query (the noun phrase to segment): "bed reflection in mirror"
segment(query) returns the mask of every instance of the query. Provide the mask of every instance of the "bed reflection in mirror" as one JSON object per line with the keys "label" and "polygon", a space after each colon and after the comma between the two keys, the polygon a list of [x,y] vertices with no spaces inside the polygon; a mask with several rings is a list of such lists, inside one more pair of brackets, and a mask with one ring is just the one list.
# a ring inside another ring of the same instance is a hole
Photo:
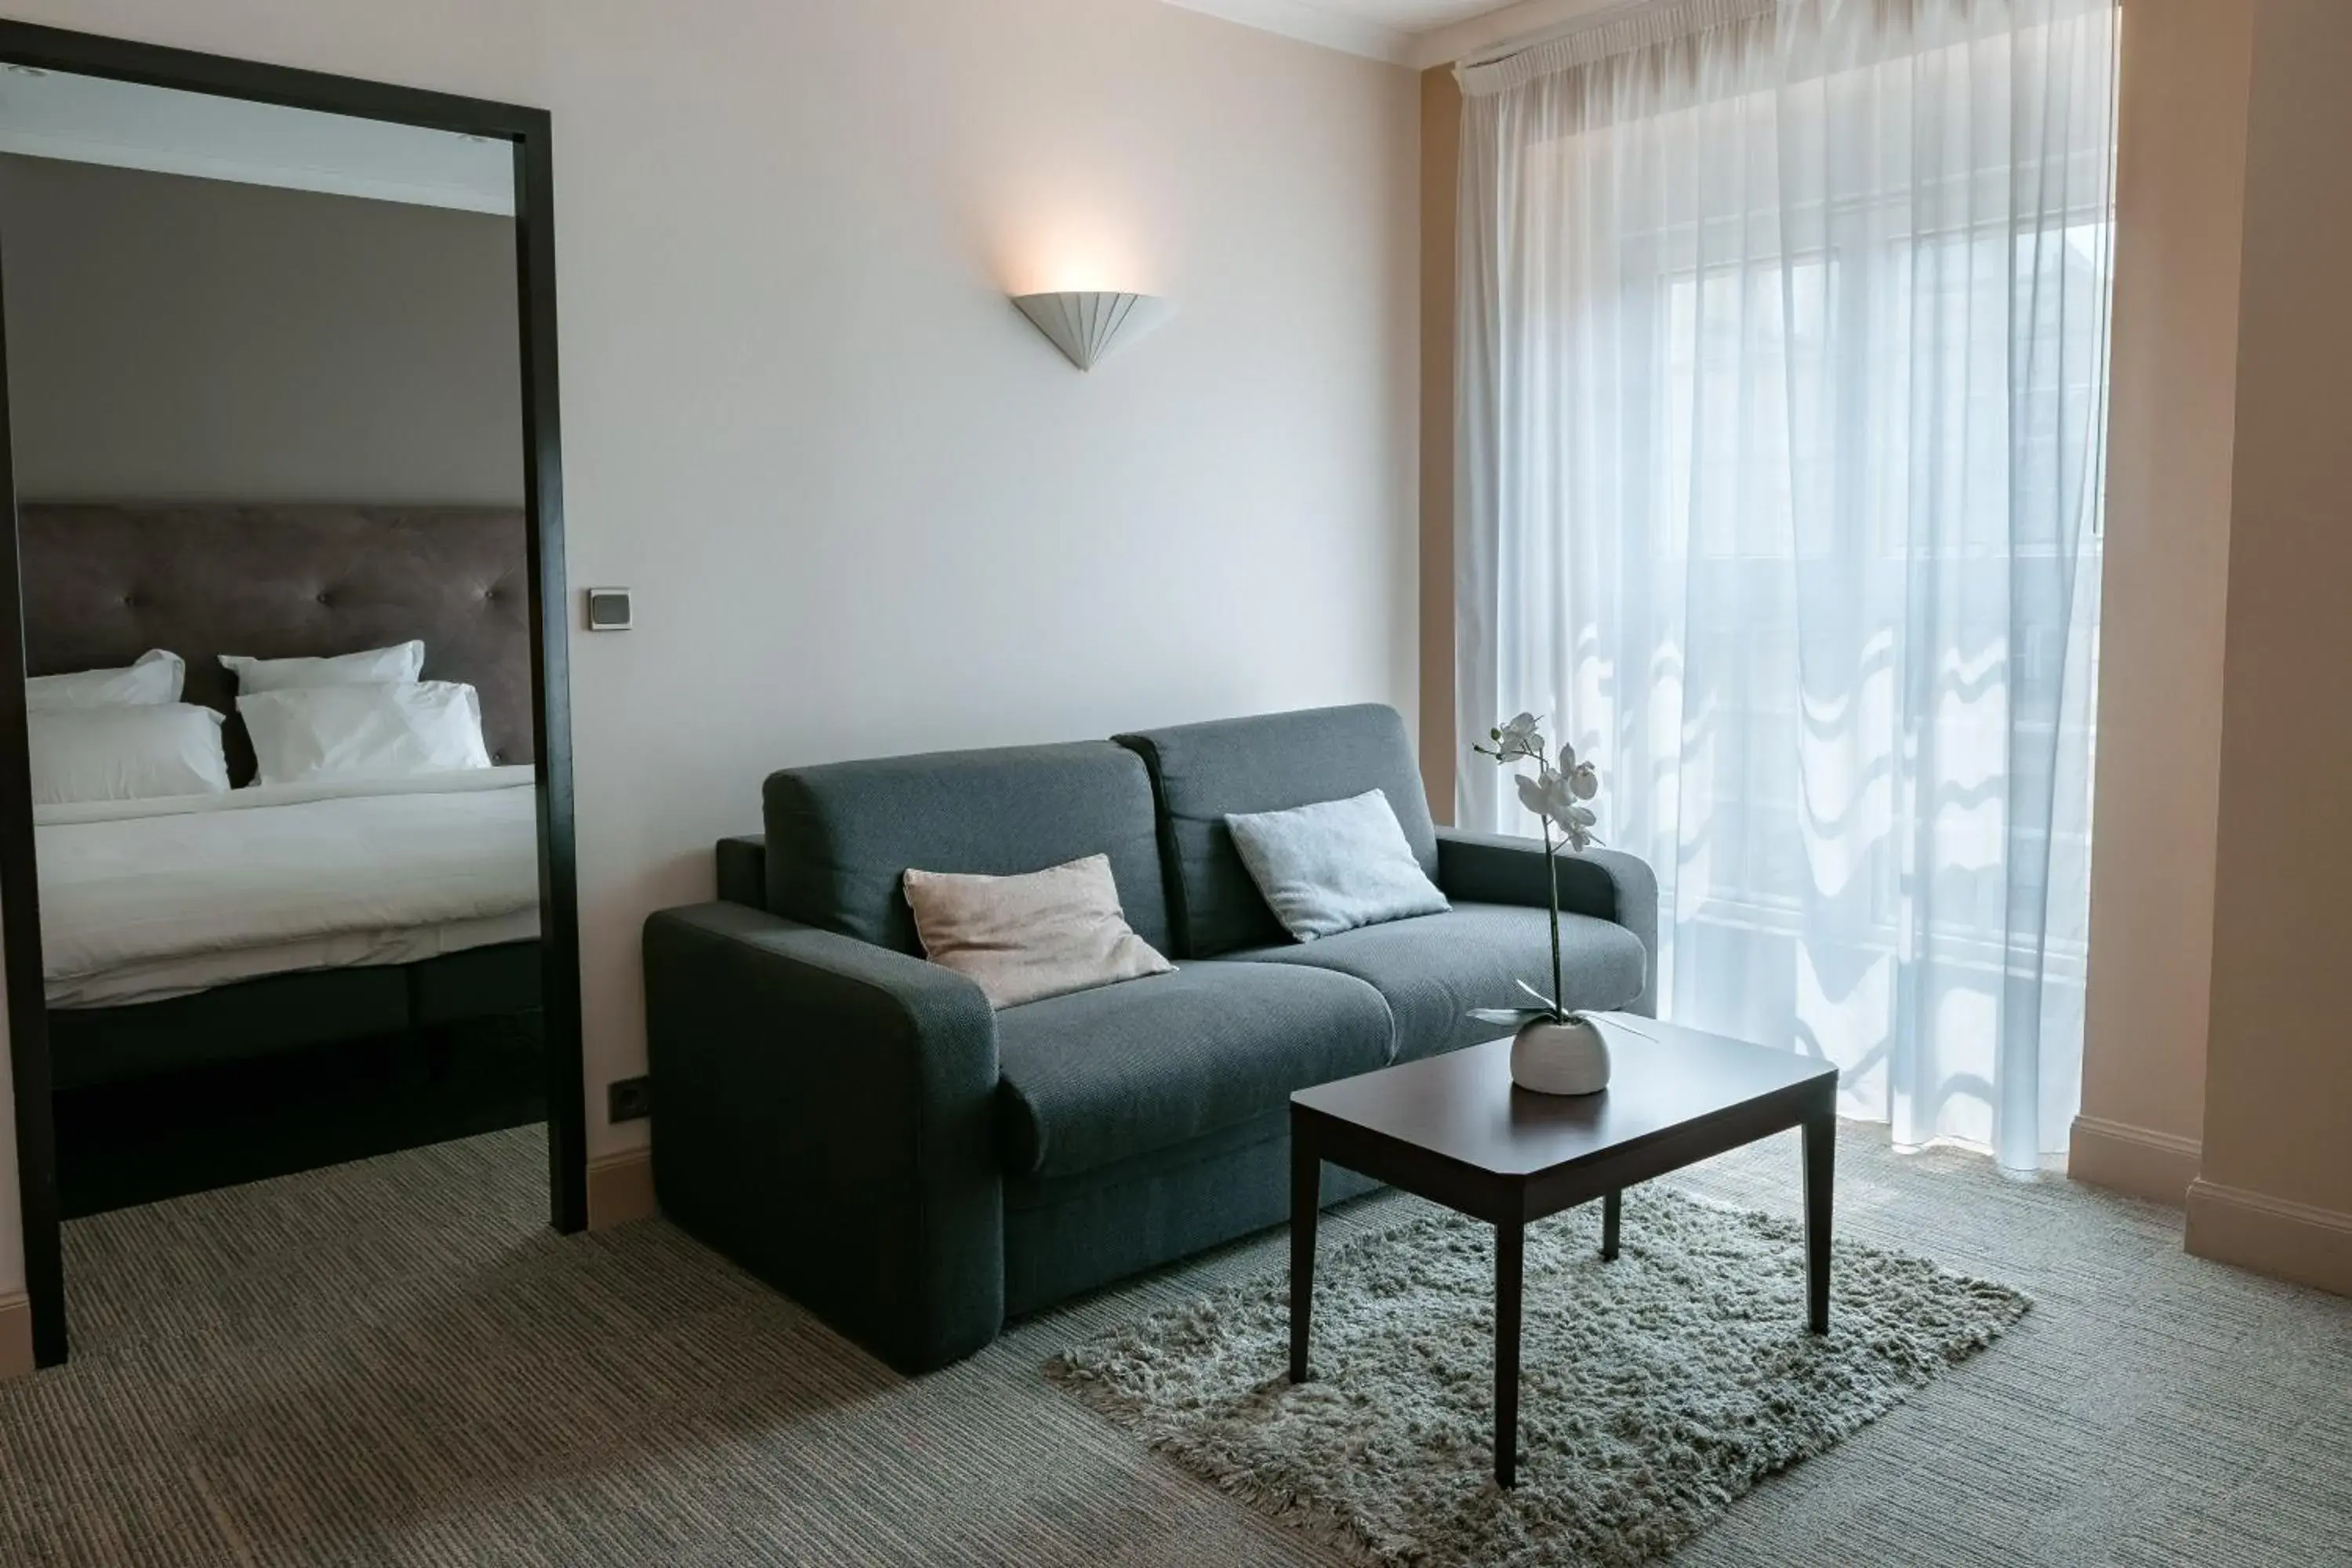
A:
{"label": "bed reflection in mirror", "polygon": [[[523,497],[514,242],[506,148],[435,133],[238,104],[247,118],[206,167],[235,179],[0,154],[33,799],[61,1204],[68,1217],[541,1120],[544,1116],[531,622]],[[0,147],[18,122],[126,123],[161,144],[210,133],[165,91],[51,76],[0,83]]]}

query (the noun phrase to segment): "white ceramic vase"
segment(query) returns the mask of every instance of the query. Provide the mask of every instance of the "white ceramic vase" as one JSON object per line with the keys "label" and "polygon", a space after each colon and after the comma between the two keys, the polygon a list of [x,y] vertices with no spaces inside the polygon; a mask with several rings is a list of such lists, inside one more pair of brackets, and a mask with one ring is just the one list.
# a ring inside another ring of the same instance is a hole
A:
{"label": "white ceramic vase", "polygon": [[1514,1038],[1510,1066],[1512,1079],[1517,1086],[1537,1092],[1554,1095],[1588,1095],[1605,1089],[1610,1079],[1611,1061],[1606,1041],[1598,1026],[1580,1018],[1565,1023],[1539,1020],[1524,1025]]}

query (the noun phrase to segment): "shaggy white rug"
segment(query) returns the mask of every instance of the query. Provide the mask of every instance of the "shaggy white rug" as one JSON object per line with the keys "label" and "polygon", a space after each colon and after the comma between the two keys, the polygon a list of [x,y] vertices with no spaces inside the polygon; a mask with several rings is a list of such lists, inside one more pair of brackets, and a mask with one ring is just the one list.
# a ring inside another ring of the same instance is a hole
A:
{"label": "shaggy white rug", "polygon": [[1517,1488],[1507,1493],[1492,1482],[1493,1229],[1436,1209],[1395,1228],[1324,1251],[1318,1260],[1310,1383],[1286,1381],[1287,1278],[1278,1270],[1076,1346],[1048,1364],[1046,1373],[1197,1473],[1367,1563],[1431,1568],[1638,1563],[1663,1554],[1708,1525],[1762,1477],[1825,1449],[1993,1340],[2028,1310],[2023,1294],[1909,1256],[1843,1242],[1834,1247],[1831,1333],[1818,1340],[1804,1331],[1801,1227],[1788,1220],[1718,1207],[1653,1184],[1626,1194],[1620,1258],[1600,1260],[1598,1203],[1528,1228]]}

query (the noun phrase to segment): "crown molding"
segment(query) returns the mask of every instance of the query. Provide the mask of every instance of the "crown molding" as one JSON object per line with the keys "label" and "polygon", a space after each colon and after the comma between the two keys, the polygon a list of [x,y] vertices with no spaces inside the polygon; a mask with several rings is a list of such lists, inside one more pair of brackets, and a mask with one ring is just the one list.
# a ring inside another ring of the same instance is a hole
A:
{"label": "crown molding", "polygon": [[1637,9],[1647,0],[1520,0],[1462,20],[1411,35],[1408,63],[1419,70],[1447,65],[1502,46],[1532,41],[1552,31],[1608,12]]}
{"label": "crown molding", "polygon": [[1165,0],[1165,4],[1357,56],[1402,66],[1413,65],[1416,53],[1413,35],[1358,18],[1338,15],[1301,0]]}
{"label": "crown molding", "polygon": [[16,67],[0,79],[0,152],[40,158],[511,216],[515,214],[512,148],[499,141],[58,71]]}

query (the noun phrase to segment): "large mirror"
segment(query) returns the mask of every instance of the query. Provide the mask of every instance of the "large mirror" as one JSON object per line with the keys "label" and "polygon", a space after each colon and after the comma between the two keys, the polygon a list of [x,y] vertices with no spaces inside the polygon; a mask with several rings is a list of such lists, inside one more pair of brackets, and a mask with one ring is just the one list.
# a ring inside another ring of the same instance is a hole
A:
{"label": "large mirror", "polygon": [[[569,887],[566,791],[549,789],[549,713],[561,721],[561,614],[545,626],[544,411],[531,405],[528,251],[520,234],[512,140],[19,64],[0,70],[0,231],[31,825],[58,1219],[73,1218],[446,1140],[578,1118],[577,1001],[547,994],[576,973],[576,957],[550,965],[549,889]],[[553,1211],[562,1225],[579,1132],[557,1130]]]}

